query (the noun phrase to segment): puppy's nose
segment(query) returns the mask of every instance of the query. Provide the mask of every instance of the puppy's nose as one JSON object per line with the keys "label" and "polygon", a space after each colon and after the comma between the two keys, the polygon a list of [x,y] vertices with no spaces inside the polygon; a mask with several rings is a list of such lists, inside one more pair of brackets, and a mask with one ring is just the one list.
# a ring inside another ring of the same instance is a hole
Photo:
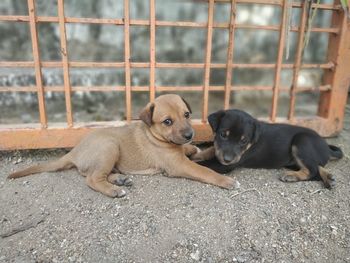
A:
{"label": "puppy's nose", "polygon": [[228,163],[232,161],[233,160],[233,156],[230,154],[224,154],[223,157],[224,161]]}
{"label": "puppy's nose", "polygon": [[186,140],[191,140],[193,136],[193,132],[192,131],[188,131],[184,133],[183,136]]}

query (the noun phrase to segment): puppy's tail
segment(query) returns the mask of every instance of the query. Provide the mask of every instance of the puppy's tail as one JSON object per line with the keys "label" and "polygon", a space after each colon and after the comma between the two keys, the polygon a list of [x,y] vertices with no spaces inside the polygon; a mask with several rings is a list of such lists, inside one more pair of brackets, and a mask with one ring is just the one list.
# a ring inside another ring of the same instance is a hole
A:
{"label": "puppy's tail", "polygon": [[32,166],[20,171],[18,171],[9,175],[8,178],[9,179],[23,177],[32,174],[43,172],[51,172],[68,169],[72,168],[74,165],[71,161],[70,155],[68,152],[68,154],[59,159],[55,161],[50,162]]}
{"label": "puppy's tail", "polygon": [[329,147],[331,159],[341,159],[343,157],[343,153],[341,149],[339,147],[332,145],[328,145]]}

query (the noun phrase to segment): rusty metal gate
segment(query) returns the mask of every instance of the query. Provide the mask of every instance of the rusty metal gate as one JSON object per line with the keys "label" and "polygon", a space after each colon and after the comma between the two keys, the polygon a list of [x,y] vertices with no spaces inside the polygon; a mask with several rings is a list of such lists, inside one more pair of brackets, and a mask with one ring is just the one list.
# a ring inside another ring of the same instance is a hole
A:
{"label": "rusty metal gate", "polygon": [[[225,94],[221,107],[226,109],[235,105],[229,105],[231,93],[249,90],[263,90],[272,92],[270,115],[267,121],[276,122],[286,122],[306,126],[316,130],[323,136],[330,136],[338,133],[342,128],[350,76],[350,26],[338,0],[333,5],[312,3],[312,8],[332,11],[332,22],[330,28],[311,28],[312,32],[327,32],[329,36],[327,63],[319,64],[306,64],[302,62],[303,42],[307,20],[307,1],[296,2],[284,0],[208,0],[208,19],[206,23],[178,21],[174,22],[156,20],[155,10],[156,0],[149,0],[150,7],[149,20],[135,20],[129,18],[129,0],[124,0],[124,19],[88,18],[66,17],[64,10],[64,0],[57,0],[58,16],[36,16],[35,0],[28,0],[28,15],[23,16],[13,15],[0,15],[0,21],[15,23],[29,23],[34,61],[0,61],[0,67],[21,68],[35,68],[36,87],[0,87],[0,92],[36,92],[38,97],[40,123],[36,124],[0,125],[0,150],[69,147],[74,146],[83,135],[91,129],[123,125],[131,121],[132,111],[131,102],[132,94],[141,91],[148,91],[150,100],[154,99],[157,92],[195,91],[202,94],[202,118],[193,122],[196,132],[195,142],[210,140],[211,133],[206,121],[208,113],[209,91],[221,91]],[[66,23],[107,24],[124,27],[124,62],[78,62],[70,61],[67,49],[66,28]],[[204,63],[156,63],[156,27],[178,27],[206,28],[207,36]],[[124,121],[84,123],[75,123],[72,116],[71,94],[77,91],[125,91],[126,116]],[[236,64],[233,56],[235,29],[256,30],[271,30],[279,32],[279,38],[276,63],[271,64]],[[69,69],[75,67],[98,68],[125,68],[125,85],[121,86],[85,87],[71,86]],[[280,25],[275,26],[248,25],[235,23],[236,7],[240,4],[257,4],[278,6],[281,10]],[[204,77],[202,86],[155,86],[155,80],[156,68],[179,68],[204,69]],[[62,61],[41,61],[39,52],[37,28],[38,23],[58,23],[60,32],[60,45],[62,56]],[[274,69],[274,84],[270,86],[237,86],[231,84],[232,71],[239,68],[256,69]],[[130,62],[130,26],[148,26],[150,30],[150,47],[149,62]],[[298,32],[298,40],[295,61],[292,65],[283,63],[288,8],[301,8],[300,25],[289,29],[294,32]],[[45,104],[45,95],[47,91],[64,92],[66,109],[66,123],[56,123],[48,125]],[[313,90],[320,91],[318,114],[309,118],[301,118],[294,115],[297,93]],[[211,63],[212,40],[214,28],[226,29],[228,36],[227,63]],[[315,68],[324,70],[323,84],[317,87],[303,87],[297,86],[299,71],[305,69]],[[63,69],[64,86],[44,86],[41,70],[46,67]],[[131,68],[149,68],[149,86],[131,86]],[[216,23],[213,18],[215,5],[219,3],[227,3],[230,7],[230,21],[223,23]],[[288,117],[284,118],[277,117],[279,92],[289,92],[290,96]],[[215,68],[226,69],[226,84],[221,86],[210,86],[210,71]],[[292,87],[286,87],[280,86],[281,69],[293,69]]]}

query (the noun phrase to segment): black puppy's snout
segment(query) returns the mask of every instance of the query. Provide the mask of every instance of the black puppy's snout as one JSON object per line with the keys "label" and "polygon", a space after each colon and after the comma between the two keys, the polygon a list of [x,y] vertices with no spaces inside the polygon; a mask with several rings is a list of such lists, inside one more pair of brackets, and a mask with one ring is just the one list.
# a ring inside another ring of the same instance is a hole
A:
{"label": "black puppy's snout", "polygon": [[233,155],[229,154],[228,155],[227,153],[223,155],[223,157],[224,161],[228,163],[232,161],[233,159]]}
{"label": "black puppy's snout", "polygon": [[188,131],[184,133],[183,132],[183,137],[187,140],[191,140],[193,136],[193,131]]}

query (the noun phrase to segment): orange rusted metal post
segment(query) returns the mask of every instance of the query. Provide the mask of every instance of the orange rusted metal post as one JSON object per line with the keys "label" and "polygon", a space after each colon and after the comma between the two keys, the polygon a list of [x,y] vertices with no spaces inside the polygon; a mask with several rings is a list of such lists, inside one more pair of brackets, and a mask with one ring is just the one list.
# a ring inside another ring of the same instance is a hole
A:
{"label": "orange rusted metal post", "polygon": [[284,1],[282,12],[281,22],[280,29],[279,44],[277,58],[275,73],[274,84],[272,100],[272,104],[270,116],[270,120],[275,123],[277,112],[278,102],[280,83],[281,72],[282,66],[284,49],[285,39],[285,30],[287,22],[286,19],[287,9],[289,8],[288,3],[288,1]]}
{"label": "orange rusted metal post", "polygon": [[39,48],[38,43],[38,39],[36,23],[36,18],[35,5],[34,0],[28,0],[29,20],[31,35],[33,54],[35,71],[36,79],[36,84],[38,97],[39,109],[40,120],[42,128],[46,128],[47,126],[47,120],[45,104],[44,90],[43,85],[41,69],[40,58]]}
{"label": "orange rusted metal post", "polygon": [[205,57],[204,79],[203,92],[203,101],[202,118],[202,122],[206,122],[208,113],[209,88],[210,82],[210,65],[211,61],[212,41],[213,24],[214,10],[214,0],[209,0],[208,13],[207,37],[207,43]]}
{"label": "orange rusted metal post", "polygon": [[304,41],[305,31],[307,19],[307,12],[308,8],[307,1],[304,1],[302,7],[302,11],[300,21],[300,32],[299,32],[297,48],[294,68],[293,71],[293,76],[291,89],[290,94],[290,101],[288,117],[290,120],[294,118],[295,103],[296,97],[296,88],[297,90],[299,72],[301,67],[303,53]]}
{"label": "orange rusted metal post", "polygon": [[130,62],[130,34],[129,25],[130,21],[129,16],[129,0],[124,0],[124,46],[125,52],[124,56],[125,64],[125,89],[126,111],[126,118],[127,122],[130,122],[132,113],[131,110],[131,83]]}
{"label": "orange rusted metal post", "polygon": [[68,54],[67,46],[66,31],[65,25],[64,6],[64,0],[58,0],[58,13],[59,21],[60,35],[61,53],[62,57],[63,73],[64,84],[65,94],[66,112],[68,128],[73,126],[72,108],[71,101],[71,89],[69,73]]}
{"label": "orange rusted metal post", "polygon": [[[338,133],[342,128],[346,102],[350,83],[350,73],[349,69],[350,55],[350,22],[343,11],[338,12],[333,12],[332,21],[332,26],[339,28],[340,34],[329,36],[328,57],[328,61],[332,61],[335,65],[334,70],[329,70],[324,73],[324,83],[332,86],[332,90],[321,92],[318,115],[329,120],[329,124],[334,127],[334,134]],[[339,0],[335,0],[335,5],[340,5]]]}
{"label": "orange rusted metal post", "polygon": [[150,85],[150,91],[149,89],[150,95],[150,101],[153,101],[155,98],[155,71],[156,63],[155,42],[156,26],[155,7],[155,0],[150,0],[150,22],[149,20],[150,26],[150,79],[149,77]]}
{"label": "orange rusted metal post", "polygon": [[234,0],[231,1],[230,18],[229,36],[227,53],[226,74],[226,82],[225,86],[224,103],[224,109],[228,109],[229,107],[231,91],[232,81],[232,74],[233,66],[232,68],[233,61],[234,41],[235,24],[236,10],[236,4]]}

